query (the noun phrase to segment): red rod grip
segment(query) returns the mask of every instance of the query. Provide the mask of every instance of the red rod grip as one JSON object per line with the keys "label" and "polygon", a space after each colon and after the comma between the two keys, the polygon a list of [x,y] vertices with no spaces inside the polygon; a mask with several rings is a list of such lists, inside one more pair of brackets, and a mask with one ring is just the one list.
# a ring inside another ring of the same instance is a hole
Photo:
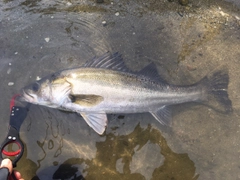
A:
{"label": "red rod grip", "polygon": [[16,97],[20,96],[20,94],[17,94],[13,96],[10,102],[10,110],[12,110],[12,108],[15,104],[15,101]]}

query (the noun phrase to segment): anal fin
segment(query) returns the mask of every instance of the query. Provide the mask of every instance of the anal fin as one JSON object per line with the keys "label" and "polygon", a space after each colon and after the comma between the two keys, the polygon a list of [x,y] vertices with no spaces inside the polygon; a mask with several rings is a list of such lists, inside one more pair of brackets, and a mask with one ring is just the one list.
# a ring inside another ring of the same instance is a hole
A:
{"label": "anal fin", "polygon": [[162,124],[165,125],[170,126],[172,122],[172,118],[171,109],[167,106],[163,106],[161,107],[155,111],[152,111],[150,112],[156,119],[157,120]]}
{"label": "anal fin", "polygon": [[90,127],[94,129],[98,134],[102,135],[104,132],[106,128],[107,124],[107,117],[106,113],[94,113],[82,112],[80,113],[81,115]]}

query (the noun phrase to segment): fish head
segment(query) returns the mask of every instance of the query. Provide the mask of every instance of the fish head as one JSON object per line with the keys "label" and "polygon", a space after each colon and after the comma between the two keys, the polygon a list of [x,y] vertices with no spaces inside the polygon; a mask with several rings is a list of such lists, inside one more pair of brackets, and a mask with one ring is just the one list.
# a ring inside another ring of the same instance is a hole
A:
{"label": "fish head", "polygon": [[53,74],[31,84],[23,88],[22,92],[22,96],[21,100],[24,101],[34,104],[36,104],[54,108],[58,108],[62,106],[63,103],[69,100],[69,94],[71,90],[71,84],[66,81],[64,77],[59,77],[58,74]]}
{"label": "fish head", "polygon": [[22,89],[22,96],[21,100],[24,101],[34,104],[37,104],[46,106],[50,106],[53,104],[52,101],[51,83],[50,79],[49,78],[45,78],[31,84],[27,86]]}

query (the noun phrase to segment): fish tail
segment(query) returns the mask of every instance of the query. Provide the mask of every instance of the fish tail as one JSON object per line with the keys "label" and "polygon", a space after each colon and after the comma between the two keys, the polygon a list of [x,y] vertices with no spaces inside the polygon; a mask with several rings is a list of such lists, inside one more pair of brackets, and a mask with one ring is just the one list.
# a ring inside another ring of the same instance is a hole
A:
{"label": "fish tail", "polygon": [[207,100],[207,104],[212,107],[218,109],[220,109],[226,112],[231,112],[232,110],[232,103],[228,95],[228,90],[229,78],[228,71],[226,68],[222,68],[219,70],[217,70],[212,73],[211,73],[201,80],[199,84],[202,87],[204,87],[205,100]]}

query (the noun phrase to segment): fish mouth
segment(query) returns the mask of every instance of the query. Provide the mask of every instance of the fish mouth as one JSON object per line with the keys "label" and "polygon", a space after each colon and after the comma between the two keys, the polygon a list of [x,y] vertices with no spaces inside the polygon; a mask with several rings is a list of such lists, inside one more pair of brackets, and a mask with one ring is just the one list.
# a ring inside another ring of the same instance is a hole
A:
{"label": "fish mouth", "polygon": [[28,92],[23,89],[22,91],[22,95],[19,97],[21,101],[32,102],[34,99],[34,97]]}

